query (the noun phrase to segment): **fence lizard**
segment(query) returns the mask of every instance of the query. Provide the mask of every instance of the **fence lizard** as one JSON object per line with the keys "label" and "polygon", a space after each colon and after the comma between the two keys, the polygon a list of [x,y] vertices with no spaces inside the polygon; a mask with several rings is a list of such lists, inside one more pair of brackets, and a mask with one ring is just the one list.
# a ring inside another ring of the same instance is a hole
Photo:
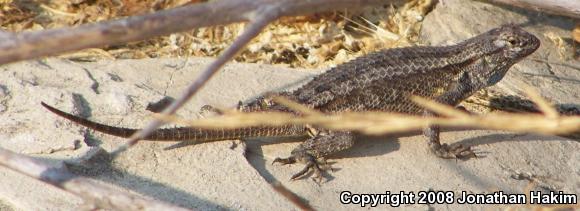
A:
{"label": "fence lizard", "polygon": [[[438,47],[410,47],[383,50],[360,57],[331,69],[315,77],[309,82],[296,90],[279,94],[297,102],[320,111],[329,113],[347,111],[384,111],[426,115],[434,115],[411,102],[408,97],[412,95],[417,95],[450,105],[455,106],[477,91],[495,84],[501,80],[512,65],[534,52],[540,46],[540,41],[533,35],[514,25],[504,25],[454,45]],[[201,142],[236,139],[252,137],[304,135],[311,131],[305,126],[295,126],[290,125],[279,127],[252,127],[236,129],[203,129],[186,127],[159,129],[144,140],[199,141]],[[277,158],[273,161],[288,164],[299,162],[306,164],[305,168],[291,177],[294,179],[300,177],[312,169],[317,178],[321,178],[322,166],[325,162],[324,158],[331,154],[350,148],[354,141],[352,131],[333,131],[321,130],[296,147],[288,158]],[[444,158],[467,158],[476,156],[470,148],[459,145],[452,146],[440,143],[438,126],[425,128],[424,133],[428,138],[428,144],[431,150],[436,156]],[[101,124],[69,114],[42,103],[44,107],[60,116],[97,131],[116,136],[130,137],[136,130],[127,128],[115,127]],[[271,101],[265,96],[240,106],[240,110],[247,112],[261,112],[276,111],[291,112],[286,108]]]}

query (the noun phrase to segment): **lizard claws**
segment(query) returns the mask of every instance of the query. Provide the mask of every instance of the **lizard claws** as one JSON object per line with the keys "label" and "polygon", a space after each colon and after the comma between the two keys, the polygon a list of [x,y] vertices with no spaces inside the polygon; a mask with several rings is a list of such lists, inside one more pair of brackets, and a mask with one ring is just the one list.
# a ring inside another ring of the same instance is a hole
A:
{"label": "lizard claws", "polygon": [[289,179],[294,180],[295,180],[299,177],[303,176],[304,175],[311,169],[312,169],[315,171],[316,177],[319,177],[320,171],[319,167],[313,162],[308,162],[303,169],[295,174]]}
{"label": "lizard claws", "polygon": [[315,182],[320,183],[324,177],[323,178],[323,173],[329,165],[324,158],[318,160],[310,155],[304,155],[304,157],[296,158],[296,156],[291,156],[287,158],[276,158],[271,164],[278,163],[282,163],[283,165],[296,163],[299,160],[304,163],[306,163],[305,167],[302,170],[291,176],[290,180],[296,180],[301,177],[307,174],[312,169],[314,176],[313,178]]}
{"label": "lizard claws", "polygon": [[295,158],[291,156],[292,157],[284,158],[275,158],[275,159],[272,163],[272,165],[276,163],[280,163],[284,165],[296,163],[296,159]]}
{"label": "lizard claws", "polygon": [[323,178],[324,180],[323,173],[325,171],[318,162],[314,161],[309,161],[302,170],[298,172],[291,177],[291,180],[296,180],[300,177],[304,176],[305,175],[312,169],[314,176],[312,177],[313,181],[319,184],[322,183]]}
{"label": "lizard claws", "polygon": [[443,144],[439,145],[438,144],[434,144],[430,146],[431,151],[432,151],[436,156],[447,159],[463,159],[461,160],[478,157],[477,156],[472,150],[471,147],[466,147],[460,144],[454,145]]}

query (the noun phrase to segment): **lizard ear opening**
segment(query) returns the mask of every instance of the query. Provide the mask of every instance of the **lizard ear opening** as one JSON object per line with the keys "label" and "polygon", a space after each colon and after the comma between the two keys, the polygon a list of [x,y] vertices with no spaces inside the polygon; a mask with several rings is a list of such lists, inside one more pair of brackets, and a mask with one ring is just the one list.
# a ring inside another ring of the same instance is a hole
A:
{"label": "lizard ear opening", "polygon": [[506,42],[505,42],[501,39],[497,39],[499,40],[496,40],[492,43],[497,47],[502,48],[506,46]]}

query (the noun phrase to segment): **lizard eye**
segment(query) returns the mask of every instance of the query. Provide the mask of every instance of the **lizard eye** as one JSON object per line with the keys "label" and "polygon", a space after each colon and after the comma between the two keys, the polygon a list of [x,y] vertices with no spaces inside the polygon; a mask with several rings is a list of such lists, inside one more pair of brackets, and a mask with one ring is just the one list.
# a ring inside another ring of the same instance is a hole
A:
{"label": "lizard eye", "polygon": [[510,45],[513,46],[517,45],[517,40],[515,38],[511,37],[510,36],[507,40]]}

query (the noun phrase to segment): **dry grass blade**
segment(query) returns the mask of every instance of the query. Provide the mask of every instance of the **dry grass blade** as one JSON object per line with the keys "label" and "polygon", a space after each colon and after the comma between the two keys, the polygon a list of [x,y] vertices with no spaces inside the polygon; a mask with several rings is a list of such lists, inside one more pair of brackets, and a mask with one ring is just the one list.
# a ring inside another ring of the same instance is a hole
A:
{"label": "dry grass blade", "polygon": [[393,40],[397,40],[401,38],[400,36],[387,30],[380,27],[368,20],[362,17],[360,18],[362,19],[369,25],[373,26],[375,29],[370,28],[365,25],[358,22],[347,17],[343,15],[341,15],[341,17],[350,22],[360,27],[360,31],[367,34],[371,36],[375,36],[380,39],[387,38]]}
{"label": "dry grass blade", "polygon": [[559,115],[558,111],[548,102],[535,91],[534,89],[527,85],[522,85],[523,88],[526,93],[537,106],[538,106],[539,110],[543,112],[546,117],[551,118],[557,118]]}
{"label": "dry grass blade", "polygon": [[[419,131],[430,125],[438,125],[444,128],[467,128],[480,129],[503,130],[517,132],[525,132],[562,135],[571,133],[580,132],[580,116],[560,116],[550,117],[538,114],[494,113],[483,115],[470,115],[456,109],[422,98],[414,97],[413,100],[443,117],[427,117],[393,113],[379,112],[344,112],[339,114],[311,115],[298,116],[285,112],[241,113],[235,113],[227,114],[216,117],[197,120],[177,120],[173,117],[157,117],[167,121],[176,122],[199,128],[238,128],[260,126],[303,125],[309,125],[334,130],[345,130],[358,131],[370,135]],[[312,113],[310,109],[284,98],[281,102],[305,113]]]}
{"label": "dry grass blade", "polygon": [[[430,117],[425,117],[401,114],[380,112],[364,112],[362,113],[348,112],[341,115],[334,116],[334,119],[341,119],[345,122],[340,122],[329,124],[331,126],[341,126],[339,128],[343,130],[352,129],[370,135],[379,135],[393,133],[398,133],[414,131],[419,131],[428,126],[429,126],[434,119]],[[322,125],[323,127],[328,125]],[[338,116],[343,116],[342,118]]]}
{"label": "dry grass blade", "polygon": [[544,115],[530,114],[495,113],[481,116],[473,116],[465,118],[437,118],[431,123],[446,127],[462,127],[509,131],[518,132],[527,132],[543,134],[561,135],[568,134],[580,131],[580,117],[575,116],[554,118],[548,118]]}
{"label": "dry grass blade", "polygon": [[456,109],[447,105],[442,104],[422,97],[416,96],[412,96],[411,99],[412,101],[421,106],[440,115],[449,117],[460,118],[468,118],[470,115],[462,111]]}
{"label": "dry grass blade", "polygon": [[376,134],[393,133],[420,130],[430,124],[435,119],[401,114],[380,112],[346,112],[341,114],[331,115],[321,115],[299,116],[285,112],[264,112],[242,113],[238,113],[225,114],[220,116],[195,120],[185,120],[171,115],[155,114],[154,117],[162,121],[177,123],[186,125],[190,127],[212,129],[229,129],[262,126],[302,125],[312,125],[335,130],[351,130],[360,131],[367,134]]}

